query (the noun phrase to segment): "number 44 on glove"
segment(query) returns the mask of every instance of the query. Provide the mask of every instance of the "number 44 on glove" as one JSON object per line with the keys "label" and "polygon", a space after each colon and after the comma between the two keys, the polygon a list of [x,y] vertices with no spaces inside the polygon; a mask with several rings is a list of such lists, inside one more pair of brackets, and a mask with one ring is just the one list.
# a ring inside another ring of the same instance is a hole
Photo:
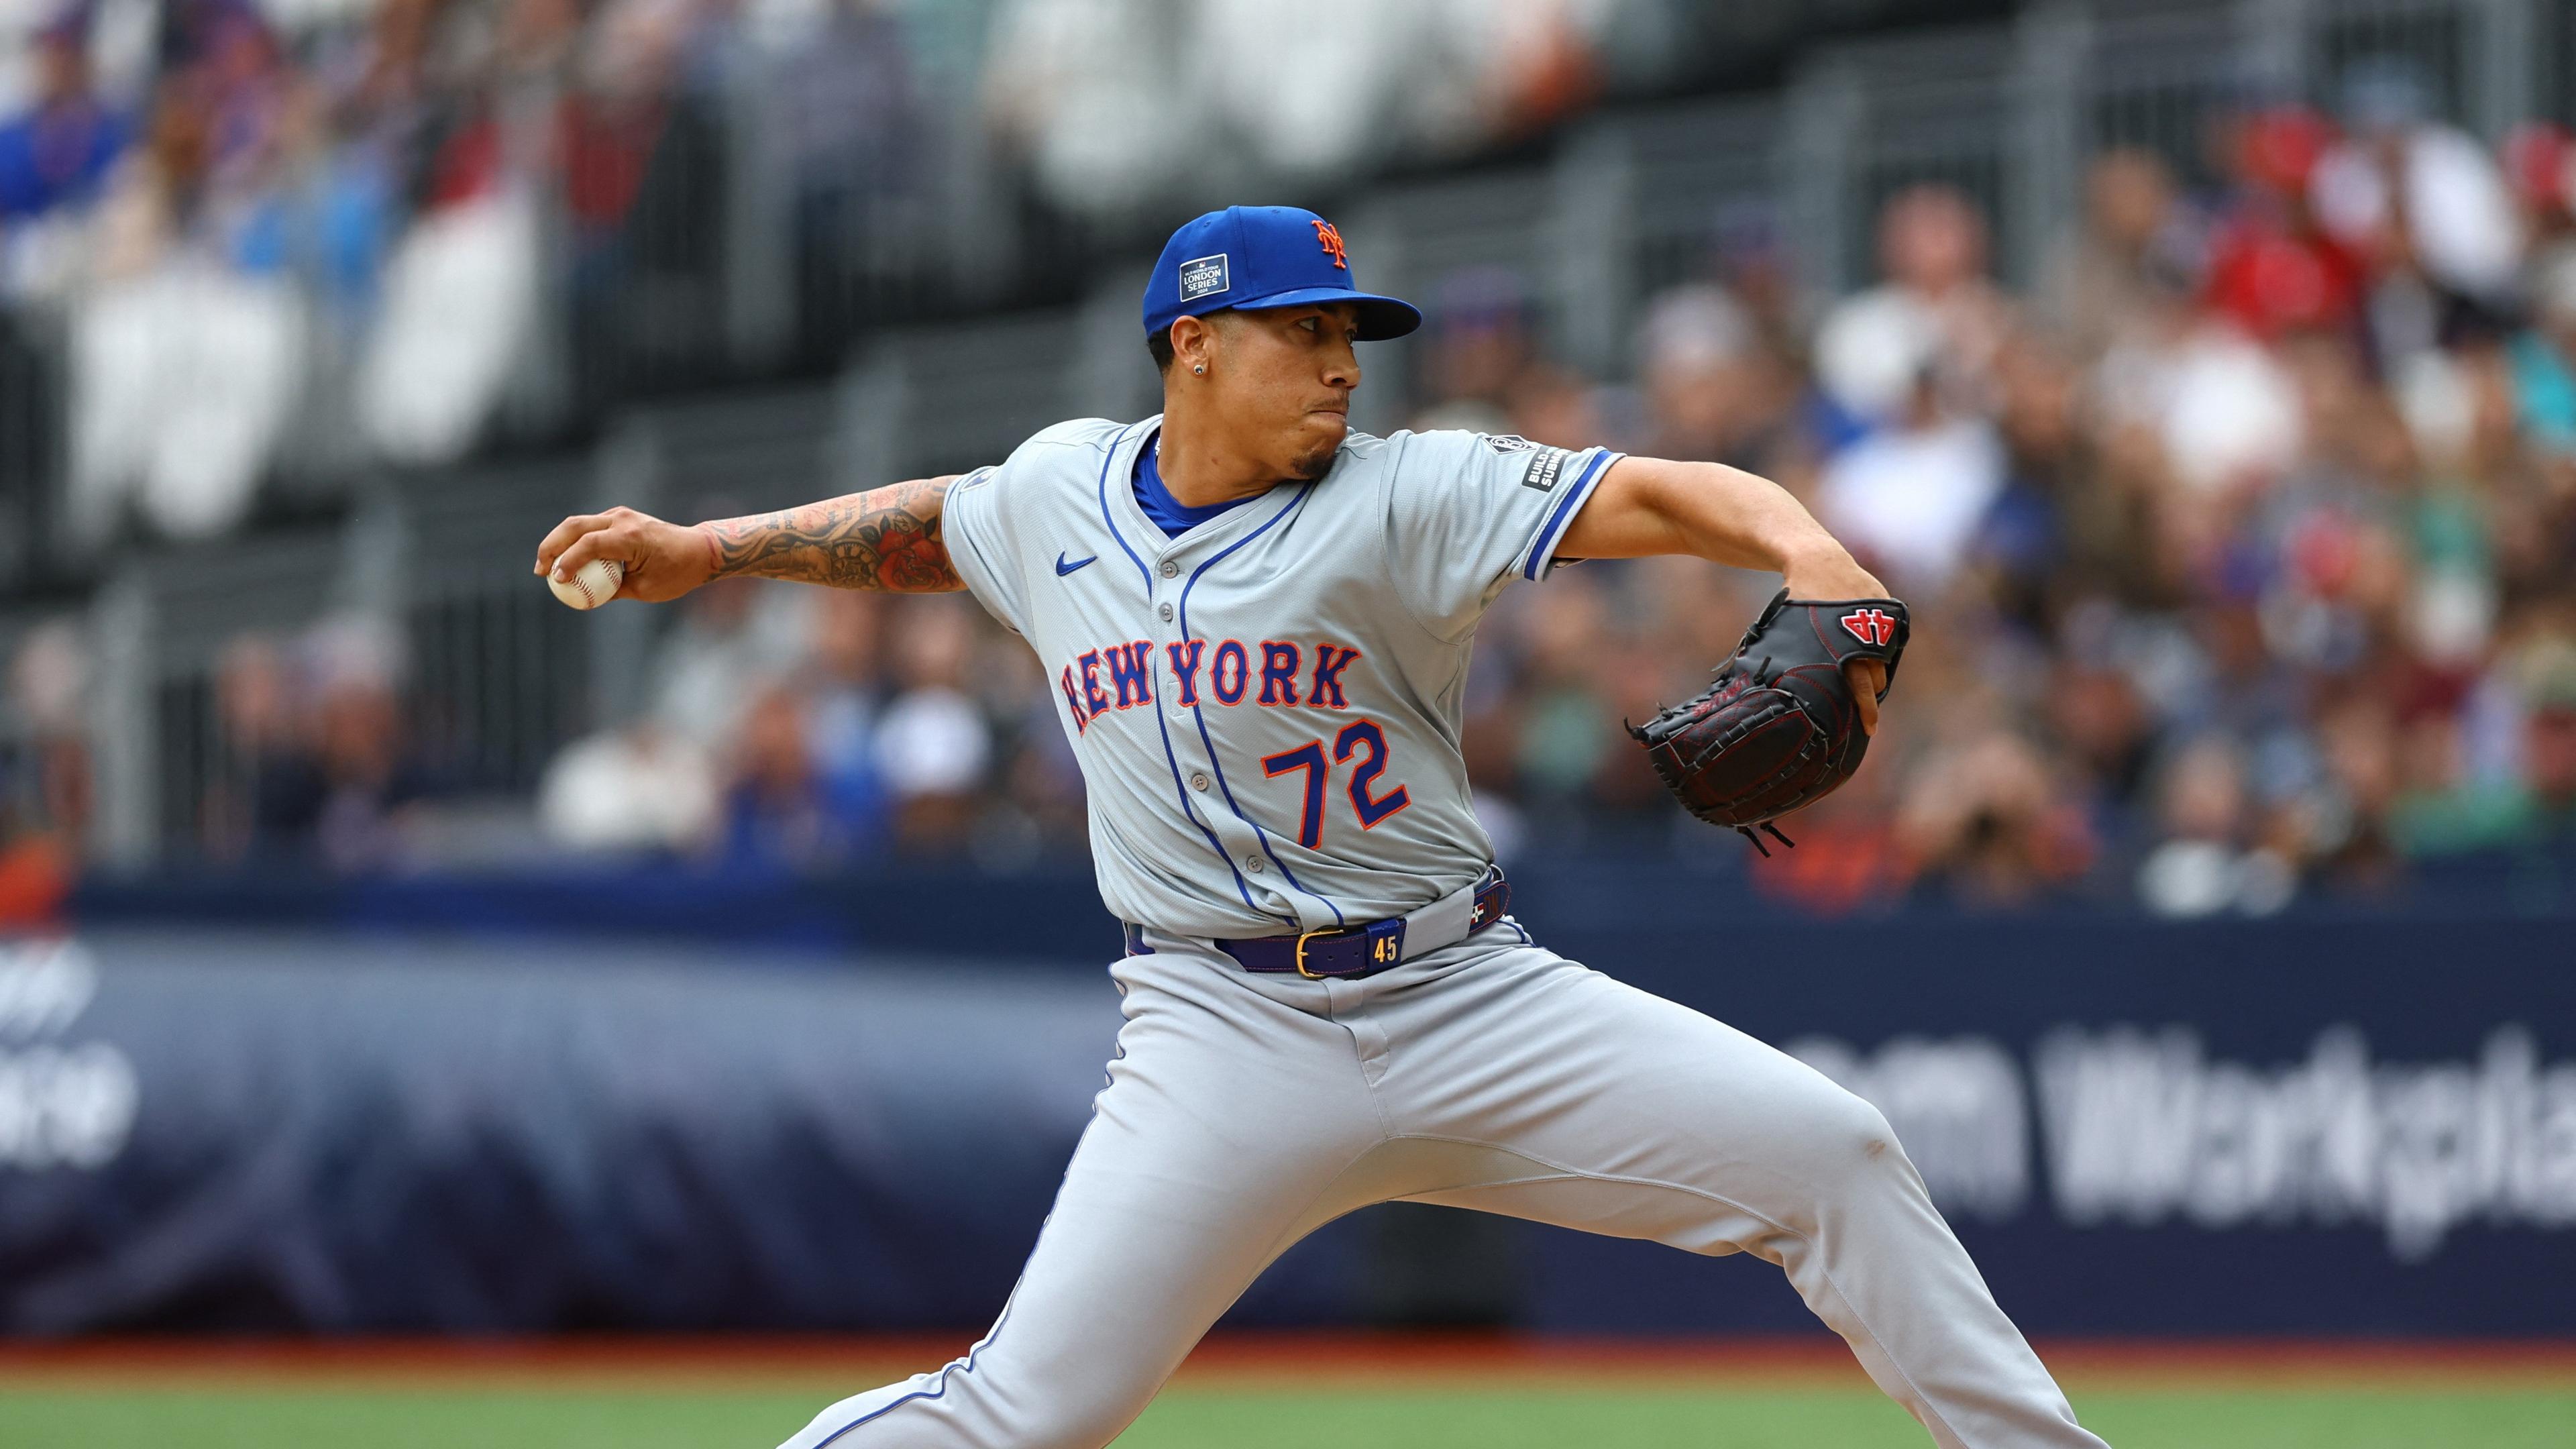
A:
{"label": "number 44 on glove", "polygon": [[1738,830],[1768,855],[1755,826],[1788,845],[1774,821],[1834,791],[1857,770],[1869,742],[1844,665],[1855,659],[1878,660],[1891,684],[1910,632],[1906,606],[1891,597],[1848,601],[1792,601],[1784,588],[1755,621],[1708,691],[1687,703],[1667,708],[1630,734],[1643,745],[1657,774],[1688,811],[1706,822]]}

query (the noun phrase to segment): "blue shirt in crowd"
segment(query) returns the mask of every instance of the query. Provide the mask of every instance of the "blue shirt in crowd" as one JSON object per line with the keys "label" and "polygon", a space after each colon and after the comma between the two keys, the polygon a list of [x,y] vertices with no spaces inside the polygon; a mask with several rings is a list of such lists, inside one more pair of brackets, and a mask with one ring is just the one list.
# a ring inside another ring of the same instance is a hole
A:
{"label": "blue shirt in crowd", "polygon": [[0,126],[0,217],[33,217],[64,203],[82,200],[92,195],[129,138],[124,119],[92,104],[80,103],[50,111],[32,111]]}

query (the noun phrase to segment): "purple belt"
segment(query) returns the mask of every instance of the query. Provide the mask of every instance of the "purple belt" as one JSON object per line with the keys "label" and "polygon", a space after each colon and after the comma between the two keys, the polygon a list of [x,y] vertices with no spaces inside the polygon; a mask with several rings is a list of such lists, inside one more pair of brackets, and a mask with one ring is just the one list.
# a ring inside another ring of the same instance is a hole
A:
{"label": "purple belt", "polygon": [[[1390,969],[1406,960],[1407,927],[1421,912],[1350,927],[1234,940],[1216,940],[1211,943],[1251,972],[1300,975],[1312,979],[1359,979]],[[1464,938],[1498,921],[1508,911],[1510,888],[1499,868],[1491,867],[1475,889]],[[1153,954],[1141,927],[1131,923],[1124,926],[1127,955]],[[1453,941],[1432,942],[1426,949],[1437,949]]]}

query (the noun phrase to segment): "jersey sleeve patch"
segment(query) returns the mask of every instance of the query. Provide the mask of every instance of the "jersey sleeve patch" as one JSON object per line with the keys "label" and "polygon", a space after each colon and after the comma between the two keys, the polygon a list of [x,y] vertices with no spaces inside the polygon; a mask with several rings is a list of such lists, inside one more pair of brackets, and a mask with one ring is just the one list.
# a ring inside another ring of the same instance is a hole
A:
{"label": "jersey sleeve patch", "polygon": [[1562,478],[1566,462],[1572,455],[1568,450],[1541,444],[1522,436],[1513,434],[1478,434],[1476,439],[1492,452],[1505,458],[1526,453],[1529,460],[1520,477],[1520,485],[1544,493],[1552,491]]}
{"label": "jersey sleeve patch", "polygon": [[1523,556],[1522,576],[1533,581],[1541,580],[1559,562],[1553,555],[1558,542],[1611,463],[1622,456],[1607,449],[1588,450],[1590,455],[1581,470],[1574,474],[1572,484],[1547,509]]}
{"label": "jersey sleeve patch", "polygon": [[1565,466],[1571,455],[1567,450],[1556,448],[1538,448],[1521,478],[1521,486],[1543,493],[1552,492],[1563,478]]}

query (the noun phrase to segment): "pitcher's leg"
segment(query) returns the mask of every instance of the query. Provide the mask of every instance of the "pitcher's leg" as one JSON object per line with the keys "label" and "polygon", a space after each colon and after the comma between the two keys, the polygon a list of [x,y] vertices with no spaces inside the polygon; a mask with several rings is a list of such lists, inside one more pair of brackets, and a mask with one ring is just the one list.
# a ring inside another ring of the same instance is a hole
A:
{"label": "pitcher's leg", "polygon": [[1440,984],[1449,1008],[1407,1023],[1404,1004],[1389,1003],[1392,1065],[1385,1081],[1398,1132],[1477,1137],[1507,1154],[1474,1182],[1426,1199],[1664,1242],[1702,1253],[1749,1251],[1781,1265],[1813,1311],[1847,1340],[1871,1377],[1949,1449],[2100,1449],[2101,1441],[2077,1426],[2062,1393],[1992,1297],[1877,1110],[1794,1059],[1711,1019],[1535,950],[1518,948]]}
{"label": "pitcher's leg", "polygon": [[1205,1331],[1280,1251],[1316,1224],[1346,1210],[1335,1185],[1383,1139],[1346,1030],[1330,1021],[1287,1008],[1222,979],[1193,981],[1174,973],[1215,969],[1186,961],[1129,962],[1127,1021],[1110,1077],[1020,1282],[993,1328],[969,1354],[938,1370],[846,1399],[820,1413],[785,1449],[1100,1449],[1132,1421]]}

